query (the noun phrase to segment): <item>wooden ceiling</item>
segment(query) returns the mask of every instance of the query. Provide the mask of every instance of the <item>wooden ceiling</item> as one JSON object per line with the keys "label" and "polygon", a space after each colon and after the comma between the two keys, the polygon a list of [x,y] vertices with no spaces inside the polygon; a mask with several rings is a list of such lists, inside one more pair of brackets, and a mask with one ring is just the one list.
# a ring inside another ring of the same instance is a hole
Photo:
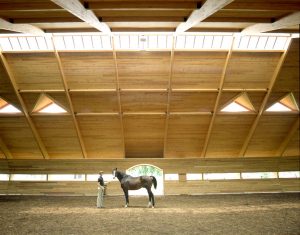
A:
{"label": "wooden ceiling", "polygon": [[[265,113],[266,108],[292,92],[299,106],[299,38],[293,38],[288,50],[253,51],[237,50],[155,50],[151,51],[129,50],[40,51],[14,52],[1,51],[0,78],[0,97],[21,110],[21,114],[0,114],[0,159],[94,159],[137,158],[231,158],[254,157],[299,156],[299,112],[275,113]],[[203,1],[121,1],[109,0],[101,1],[81,1],[84,8],[93,12],[101,22],[108,26],[112,32],[131,31],[174,32],[180,23],[188,22],[192,13],[196,12],[211,0]],[[298,31],[298,25],[284,24],[280,20],[300,11],[299,0],[266,1],[252,0],[231,1],[187,31],[230,32],[241,32],[247,27],[266,22],[269,32],[294,33]],[[16,27],[18,32],[20,24],[40,29],[46,32],[88,32],[98,30],[51,1],[0,0],[0,18],[9,23],[7,27],[1,31],[2,36]],[[40,114],[31,112],[41,94],[46,94],[67,110],[67,114]],[[256,111],[244,113],[222,113],[220,109],[245,92]]]}

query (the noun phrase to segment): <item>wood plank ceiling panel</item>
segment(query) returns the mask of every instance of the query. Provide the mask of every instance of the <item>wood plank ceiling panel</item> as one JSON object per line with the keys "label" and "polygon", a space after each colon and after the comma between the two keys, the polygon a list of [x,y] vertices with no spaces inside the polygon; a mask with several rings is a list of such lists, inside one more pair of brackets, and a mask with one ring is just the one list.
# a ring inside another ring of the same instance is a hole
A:
{"label": "wood plank ceiling panel", "polygon": [[164,135],[165,115],[125,115],[123,118],[124,127],[125,143],[126,157],[129,158],[133,157],[142,158],[146,157],[157,158],[162,158],[164,149]]}
{"label": "wood plank ceiling panel", "polygon": [[132,91],[128,92],[121,92],[122,110],[124,112],[166,112],[167,106],[167,93],[165,92],[141,92]]}
{"label": "wood plank ceiling panel", "polygon": [[286,148],[286,149],[283,154],[284,157],[289,156],[300,156],[300,140],[299,135],[300,137],[299,127],[298,129],[294,134],[292,138]]}
{"label": "wood plank ceiling panel", "polygon": [[226,52],[209,52],[175,52],[174,59],[174,66],[172,80],[172,88],[175,89],[217,89],[219,84],[225,59],[227,54]]}
{"label": "wood plank ceiling panel", "polygon": [[53,159],[70,159],[83,158],[80,146],[74,126],[72,120],[71,116],[61,115],[44,115],[42,116],[34,116],[33,119],[34,121],[49,155]]}
{"label": "wood plank ceiling panel", "polygon": [[75,93],[71,93],[71,96],[74,108],[75,113],[96,113],[107,112],[105,113],[114,112],[119,112],[117,96],[116,92],[73,92]]}
{"label": "wood plank ceiling panel", "polygon": [[203,147],[208,127],[212,115],[171,115],[169,119],[169,124],[167,140],[166,147],[165,158],[181,158],[196,157],[200,157]]}
{"label": "wood plank ceiling panel", "polygon": [[[228,65],[227,74],[224,85],[224,89],[232,89],[236,88],[241,89],[265,89],[267,88],[272,77],[272,75],[279,60],[282,53],[258,52],[233,52],[232,57]],[[266,65],[268,66],[261,66]]]}
{"label": "wood plank ceiling panel", "polygon": [[168,84],[169,72],[170,56],[170,52],[148,52],[144,51],[138,52],[122,52],[118,51],[117,56],[119,76],[120,88],[123,89],[166,89]]}
{"label": "wood plank ceiling panel", "polygon": [[285,136],[287,135],[290,128],[298,117],[298,114],[268,114],[264,113],[261,117],[257,127],[251,140],[249,143],[247,150],[245,154],[246,157],[269,157],[274,156]]}
{"label": "wood plank ceiling panel", "polygon": [[239,152],[248,133],[249,128],[250,128],[252,123],[256,116],[249,114],[218,114],[216,117],[215,122],[213,127],[209,144],[207,149],[206,158],[213,157],[238,157]]}
{"label": "wood plank ceiling panel", "polygon": [[74,89],[116,89],[115,80],[115,68],[113,56],[112,52],[68,52],[60,53],[60,57],[62,62],[64,72],[68,85],[71,90]]}
{"label": "wood plank ceiling panel", "polygon": [[211,112],[213,111],[215,102],[216,102],[217,92],[172,92],[171,95],[170,112]]}
{"label": "wood plank ceiling panel", "polygon": [[292,91],[299,91],[299,42],[299,38],[296,38],[291,40],[291,42],[290,47],[285,60],[283,64],[282,68],[279,74],[273,89],[273,92],[278,92],[283,91],[287,92]]}
{"label": "wood plank ceiling panel", "polygon": [[88,158],[123,158],[123,143],[122,129],[119,118],[118,116],[81,116],[77,118],[81,131],[82,135],[86,148]]}
{"label": "wood plank ceiling panel", "polygon": [[18,85],[19,89],[23,90],[30,89],[63,89],[58,66],[54,54],[50,53],[24,53],[26,54],[18,53],[14,54],[4,54],[14,74],[14,76]]}
{"label": "wood plank ceiling panel", "polygon": [[43,157],[36,142],[28,124],[26,121],[25,117],[19,116],[20,117],[12,116],[6,117],[2,116],[0,119],[0,129],[1,137],[3,141],[7,146],[11,153],[15,159],[43,159]]}

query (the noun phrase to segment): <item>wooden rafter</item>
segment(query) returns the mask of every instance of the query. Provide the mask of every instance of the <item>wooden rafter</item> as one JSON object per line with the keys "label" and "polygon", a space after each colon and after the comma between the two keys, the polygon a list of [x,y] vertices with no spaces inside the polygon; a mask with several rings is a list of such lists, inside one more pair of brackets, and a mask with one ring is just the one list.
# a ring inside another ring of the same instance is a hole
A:
{"label": "wooden rafter", "polygon": [[10,151],[5,143],[1,137],[0,135],[0,148],[4,154],[6,159],[13,159],[13,157]]}
{"label": "wooden rafter", "polygon": [[242,31],[242,34],[256,34],[271,31],[280,29],[291,26],[298,25],[300,24],[300,12],[295,12],[274,22],[275,23],[261,23],[252,25],[246,28]]}
{"label": "wooden rafter", "polygon": [[225,6],[234,1],[235,0],[207,0],[200,9],[194,10],[187,20],[186,22],[179,24],[175,31],[178,33],[182,33],[196,25],[200,22],[207,18],[211,15],[213,14],[224,7]]}
{"label": "wooden rafter", "polygon": [[0,54],[1,60],[3,64],[11,84],[12,84],[13,89],[16,96],[20,104],[28,124],[32,132],[35,139],[42,154],[45,159],[48,159],[49,157],[48,153],[44,144],[36,128],[34,123],[31,118],[24,102],[23,99],[18,90],[18,87],[14,76],[12,71],[11,70],[7,61],[1,50],[0,49]]}
{"label": "wooden rafter", "polygon": [[57,62],[63,85],[67,99],[69,105],[70,111],[72,118],[73,122],[76,132],[78,138],[82,153],[84,158],[87,158],[87,154],[85,146],[77,120],[75,114],[73,105],[70,94],[69,89],[65,76],[61,60],[58,52],[53,41],[53,37],[52,39],[51,37],[54,50],[54,52]]}
{"label": "wooden rafter", "polygon": [[297,117],[297,119],[294,123],[290,129],[288,133],[284,139],[281,143],[281,144],[276,152],[276,156],[282,156],[286,149],[290,141],[299,127],[299,117]]}
{"label": "wooden rafter", "polygon": [[[288,50],[287,48],[287,50],[283,52],[279,60],[272,76],[270,82],[268,86],[268,90],[261,105],[257,115],[252,125],[240,151],[239,156],[242,157],[245,155],[246,151],[251,140],[257,127],[264,110],[273,88],[276,80],[278,76],[286,57]],[[289,38],[288,44],[290,44],[290,40],[292,40]]]}
{"label": "wooden rafter", "polygon": [[123,152],[124,159],[126,156],[126,152],[124,128],[123,117],[121,102],[121,96],[119,79],[118,66],[117,55],[114,42],[114,38],[112,35],[111,40],[113,52],[113,56],[115,65],[115,78],[117,92],[118,104],[119,112],[121,127],[122,142]]}
{"label": "wooden rafter", "polygon": [[172,90],[172,79],[174,64],[174,54],[176,42],[177,37],[175,36],[173,36],[172,49],[171,48],[170,62],[170,66],[168,84],[168,88],[167,93],[168,91],[167,100],[167,107],[165,124],[164,141],[164,151],[163,155],[165,158],[166,154],[167,140],[168,131],[168,127],[170,115],[170,106]]}
{"label": "wooden rafter", "polygon": [[44,34],[44,31],[39,28],[29,24],[14,24],[7,21],[1,18],[0,19],[0,29],[3,29],[11,31],[23,33],[28,34],[32,34],[39,35]]}
{"label": "wooden rafter", "polygon": [[218,107],[219,107],[219,103],[221,96],[225,79],[227,71],[228,64],[232,54],[235,38],[233,38],[230,49],[229,50],[226,57],[225,63],[223,67],[222,73],[218,89],[219,91],[216,100],[214,108],[212,117],[210,121],[210,122],[206,136],[203,148],[201,155],[201,157],[205,157],[210,139],[213,127],[217,113]]}
{"label": "wooden rafter", "polygon": [[97,17],[95,15],[91,10],[86,10],[79,0],[67,0],[69,1],[63,0],[50,0],[53,2],[68,11],[72,14],[84,21],[93,27],[104,33],[111,33],[111,31],[107,24],[99,21]]}

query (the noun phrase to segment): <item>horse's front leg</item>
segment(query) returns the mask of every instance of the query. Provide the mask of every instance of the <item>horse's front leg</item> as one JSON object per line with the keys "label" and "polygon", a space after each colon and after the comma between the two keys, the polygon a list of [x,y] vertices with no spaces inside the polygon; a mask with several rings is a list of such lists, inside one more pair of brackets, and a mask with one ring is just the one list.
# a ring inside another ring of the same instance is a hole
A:
{"label": "horse's front leg", "polygon": [[124,193],[125,197],[126,205],[125,203],[125,207],[126,209],[129,205],[129,199],[128,194],[128,190],[123,188]]}
{"label": "horse's front leg", "polygon": [[149,201],[148,205],[149,209],[150,207],[154,208],[154,203],[155,205],[154,201],[154,197],[152,192],[150,188],[149,190],[147,187],[148,197],[149,195]]}

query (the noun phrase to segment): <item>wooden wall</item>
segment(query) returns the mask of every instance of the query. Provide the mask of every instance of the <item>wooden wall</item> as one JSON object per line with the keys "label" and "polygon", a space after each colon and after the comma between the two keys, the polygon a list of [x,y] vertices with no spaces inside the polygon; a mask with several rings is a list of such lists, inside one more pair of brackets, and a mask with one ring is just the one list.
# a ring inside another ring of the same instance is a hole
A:
{"label": "wooden wall", "polygon": [[[125,159],[83,160],[0,160],[0,173],[82,173],[96,174],[101,169],[106,174],[110,174],[114,167],[124,170],[137,164],[152,164],[163,169],[164,173],[178,173],[183,176],[187,173],[214,173],[237,172],[288,171],[299,171],[300,157],[283,157],[281,158],[252,158],[230,159],[174,159]],[[164,186],[164,195],[181,194],[223,193],[262,192],[279,192],[300,191],[300,179],[274,179],[248,180],[244,179],[238,180],[214,180],[186,181],[184,176],[180,181],[165,181]],[[97,183],[85,181],[81,182],[57,182],[53,181],[37,182],[0,181],[0,194],[34,194],[57,195],[96,195],[97,191]],[[122,191],[118,182],[114,181],[109,183],[107,189],[107,195],[122,195]]]}

